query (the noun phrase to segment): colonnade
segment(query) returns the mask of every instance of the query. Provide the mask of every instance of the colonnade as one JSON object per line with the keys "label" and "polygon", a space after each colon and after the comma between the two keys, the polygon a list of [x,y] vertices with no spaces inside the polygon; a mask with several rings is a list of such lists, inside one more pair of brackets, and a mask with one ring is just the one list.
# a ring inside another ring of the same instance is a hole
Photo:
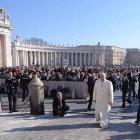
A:
{"label": "colonnade", "polygon": [[39,64],[38,65],[46,66],[44,65],[57,65],[59,66],[67,64],[67,65],[74,66],[79,65],[77,66],[87,65],[85,66],[94,65],[105,65],[105,56],[104,52],[98,52],[100,53],[92,52],[94,53],[86,52],[67,52],[63,51],[63,52],[50,51],[46,52],[40,51],[30,51],[20,50],[16,50],[15,53],[15,64],[13,65],[18,66],[22,65],[24,66],[35,65]]}

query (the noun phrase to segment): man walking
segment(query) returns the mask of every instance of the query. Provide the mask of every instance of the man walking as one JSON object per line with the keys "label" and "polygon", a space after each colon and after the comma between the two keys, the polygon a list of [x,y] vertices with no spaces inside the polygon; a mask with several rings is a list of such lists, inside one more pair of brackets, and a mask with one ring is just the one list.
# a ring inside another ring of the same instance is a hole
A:
{"label": "man walking", "polygon": [[121,107],[119,108],[125,108],[125,102],[127,101],[131,106],[132,103],[130,99],[128,99],[126,100],[126,96],[129,92],[129,82],[126,76],[126,74],[123,74],[122,77],[122,83],[121,87],[122,95],[122,101],[123,103]]}
{"label": "man walking", "polygon": [[88,78],[88,83],[87,81],[89,96],[90,94],[89,103],[87,108],[87,112],[91,110],[91,108],[93,100],[93,92],[95,83],[97,79],[96,80],[96,75],[94,72],[91,77]]}
{"label": "man walking", "polygon": [[105,73],[101,73],[100,75],[100,79],[96,81],[94,88],[93,101],[95,104],[95,115],[96,121],[100,121],[99,127],[100,126],[102,128],[108,128],[109,124],[109,115],[111,108],[111,107],[113,103],[113,87],[112,82],[106,79],[106,77]]}

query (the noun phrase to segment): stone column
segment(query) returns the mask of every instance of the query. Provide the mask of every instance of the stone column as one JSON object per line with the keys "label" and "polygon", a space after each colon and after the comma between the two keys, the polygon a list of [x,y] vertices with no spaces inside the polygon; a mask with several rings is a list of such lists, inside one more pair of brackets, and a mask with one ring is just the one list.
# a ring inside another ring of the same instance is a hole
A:
{"label": "stone column", "polygon": [[80,59],[79,57],[80,62],[80,66],[82,66],[82,57],[81,56],[82,54],[80,52],[79,56],[80,54]]}
{"label": "stone column", "polygon": [[25,54],[23,50],[22,52],[22,65],[26,66],[25,65],[25,59],[24,54]]}
{"label": "stone column", "polygon": [[59,65],[61,65],[61,56],[60,58],[61,52],[59,52]]}
{"label": "stone column", "polygon": [[18,67],[20,64],[20,53],[18,51]]}
{"label": "stone column", "polygon": [[69,52],[67,52],[67,62],[69,66]]}
{"label": "stone column", "polygon": [[90,66],[90,59],[91,61],[90,57],[90,53],[88,53],[88,66]]}
{"label": "stone column", "polygon": [[46,52],[46,65],[48,65],[48,52]]}
{"label": "stone column", "polygon": [[77,66],[78,65],[77,60],[77,53],[75,53],[75,65]]}
{"label": "stone column", "polygon": [[[12,52],[12,66],[17,66],[17,52],[15,47],[13,47]],[[1,43],[1,39],[0,41],[0,64],[2,67],[2,57],[3,59],[2,55],[3,51],[2,53]]]}
{"label": "stone column", "polygon": [[27,58],[26,55],[27,57],[27,52],[25,50],[24,52],[24,65],[27,66]]}
{"label": "stone column", "polygon": [[73,51],[71,54],[71,64],[73,67]]}
{"label": "stone column", "polygon": [[[5,35],[4,40],[4,45],[3,43],[4,48],[3,55],[4,56],[3,61],[3,66],[11,67],[12,65],[12,61],[11,48],[11,42],[10,35]],[[7,32],[9,31],[7,30],[6,30]]]}
{"label": "stone column", "polygon": [[105,52],[102,52],[102,66],[105,66]]}
{"label": "stone column", "polygon": [[95,65],[97,65],[97,53],[95,53],[94,56],[95,61]]}
{"label": "stone column", "polygon": [[86,65],[86,53],[84,53],[84,65]]}
{"label": "stone column", "polygon": [[38,65],[40,65],[40,52],[38,52]]}
{"label": "stone column", "polygon": [[32,65],[32,51],[30,51],[30,65]]}
{"label": "stone column", "polygon": [[54,55],[56,56],[54,56],[55,58],[55,67],[57,64],[57,53],[56,51]]}
{"label": "stone column", "polygon": [[92,53],[92,65],[95,65],[95,53]]}
{"label": "stone column", "polygon": [[42,64],[44,67],[44,52],[42,52]]}
{"label": "stone column", "polygon": [[16,65],[14,66],[19,66],[19,62],[18,59],[19,59],[18,56],[19,58],[18,49],[16,52]]}
{"label": "stone column", "polygon": [[38,64],[37,63],[36,58],[36,52],[34,50],[34,65]]}
{"label": "stone column", "polygon": [[29,63],[28,52],[28,51],[26,53],[26,64],[28,67]]}
{"label": "stone column", "polygon": [[65,52],[63,52],[63,58],[62,63],[64,66],[65,60]]}
{"label": "stone column", "polygon": [[50,52],[50,65],[52,66],[53,65],[52,58],[52,52]]}
{"label": "stone column", "polygon": [[54,52],[54,58],[53,56],[54,60],[53,63],[54,61],[54,65],[56,65],[56,57],[55,59],[56,55],[56,52]]}

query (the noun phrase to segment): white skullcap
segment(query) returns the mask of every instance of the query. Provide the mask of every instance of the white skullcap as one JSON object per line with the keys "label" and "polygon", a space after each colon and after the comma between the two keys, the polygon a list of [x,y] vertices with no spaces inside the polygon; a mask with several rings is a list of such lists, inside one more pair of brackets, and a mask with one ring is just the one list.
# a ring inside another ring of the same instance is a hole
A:
{"label": "white skullcap", "polygon": [[62,96],[62,94],[63,93],[59,92],[58,91],[57,96]]}
{"label": "white skullcap", "polygon": [[107,75],[103,72],[99,74],[103,75],[105,76]]}

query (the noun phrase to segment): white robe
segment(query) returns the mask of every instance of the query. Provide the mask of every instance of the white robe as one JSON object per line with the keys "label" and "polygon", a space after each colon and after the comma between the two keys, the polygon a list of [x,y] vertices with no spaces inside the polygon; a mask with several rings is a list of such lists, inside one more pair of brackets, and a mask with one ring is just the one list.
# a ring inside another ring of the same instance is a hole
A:
{"label": "white robe", "polygon": [[111,109],[111,105],[110,107],[109,103],[113,103],[113,86],[111,82],[107,80],[106,80],[102,83],[100,79],[95,82],[95,83],[93,95],[93,100],[96,100],[95,107],[95,117],[97,121],[100,121],[100,127],[105,128],[107,128],[109,124],[109,114]]}

